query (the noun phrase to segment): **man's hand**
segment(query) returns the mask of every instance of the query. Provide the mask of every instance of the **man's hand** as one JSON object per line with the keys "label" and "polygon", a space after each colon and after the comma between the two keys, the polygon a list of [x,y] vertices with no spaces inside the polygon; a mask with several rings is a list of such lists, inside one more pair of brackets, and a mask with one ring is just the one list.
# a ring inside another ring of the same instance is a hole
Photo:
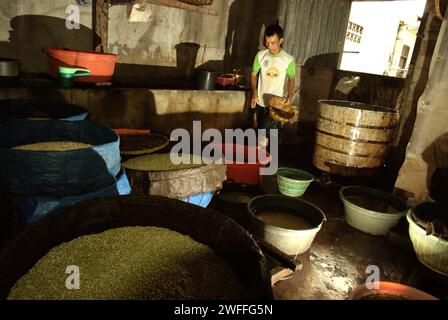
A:
{"label": "man's hand", "polygon": [[259,99],[258,94],[254,93],[252,94],[251,103],[251,108],[255,108],[257,103],[259,102]]}
{"label": "man's hand", "polygon": [[285,112],[290,112],[292,107],[292,103],[290,97],[286,97],[284,100],[284,102],[282,106],[281,110]]}

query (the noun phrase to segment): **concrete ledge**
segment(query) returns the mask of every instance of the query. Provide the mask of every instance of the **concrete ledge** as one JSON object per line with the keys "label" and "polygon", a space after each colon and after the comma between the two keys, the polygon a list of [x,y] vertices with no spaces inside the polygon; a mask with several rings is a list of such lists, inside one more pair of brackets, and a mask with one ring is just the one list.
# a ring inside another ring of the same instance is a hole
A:
{"label": "concrete ledge", "polygon": [[0,99],[33,99],[45,101],[58,101],[76,104],[85,108],[91,112],[91,119],[105,124],[113,128],[147,128],[168,134],[176,128],[185,128],[191,132],[193,120],[202,120],[202,129],[215,128],[221,130],[228,128],[245,128],[249,126],[249,105],[250,93],[243,91],[211,91],[189,90],[165,90],[141,88],[102,88],[82,89],[36,88],[0,88]]}

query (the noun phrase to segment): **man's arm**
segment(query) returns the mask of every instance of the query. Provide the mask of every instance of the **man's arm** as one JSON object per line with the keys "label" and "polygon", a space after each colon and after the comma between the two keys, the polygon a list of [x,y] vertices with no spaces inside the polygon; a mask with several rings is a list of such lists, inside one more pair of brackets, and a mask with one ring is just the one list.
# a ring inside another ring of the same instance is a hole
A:
{"label": "man's arm", "polygon": [[295,78],[288,77],[287,85],[288,87],[288,92],[287,96],[288,100],[292,102],[291,100],[293,95],[295,84]]}
{"label": "man's arm", "polygon": [[256,104],[259,102],[258,91],[258,72],[259,74],[261,68],[259,59],[258,54],[255,57],[252,69],[251,77],[250,81],[251,87],[251,108],[255,108]]}

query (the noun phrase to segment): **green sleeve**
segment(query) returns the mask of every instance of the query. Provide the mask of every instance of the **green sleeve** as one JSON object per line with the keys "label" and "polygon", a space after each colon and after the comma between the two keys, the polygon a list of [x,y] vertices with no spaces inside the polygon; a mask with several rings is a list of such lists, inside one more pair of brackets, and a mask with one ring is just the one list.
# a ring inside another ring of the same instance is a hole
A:
{"label": "green sleeve", "polygon": [[253,65],[252,70],[253,73],[258,74],[258,71],[259,73],[261,66],[260,68],[259,54],[257,54],[254,61]]}
{"label": "green sleeve", "polygon": [[296,74],[296,65],[295,60],[293,57],[291,61],[289,64],[287,69],[287,73],[288,77],[293,78],[295,78]]}

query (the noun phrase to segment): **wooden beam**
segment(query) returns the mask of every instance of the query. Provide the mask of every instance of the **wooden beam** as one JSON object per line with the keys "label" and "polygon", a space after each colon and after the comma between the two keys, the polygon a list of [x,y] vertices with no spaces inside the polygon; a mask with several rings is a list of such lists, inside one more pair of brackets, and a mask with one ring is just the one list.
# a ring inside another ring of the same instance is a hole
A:
{"label": "wooden beam", "polygon": [[92,26],[94,31],[93,40],[93,47],[95,51],[100,52],[107,52],[108,42],[108,13],[109,7],[108,0],[93,0],[92,11],[93,21]]}
{"label": "wooden beam", "polygon": [[162,5],[179,9],[191,11],[199,13],[213,15],[213,16],[217,16],[219,15],[218,11],[211,9],[195,5],[188,4],[181,1],[175,0],[148,0],[145,2],[147,2],[158,5]]}

